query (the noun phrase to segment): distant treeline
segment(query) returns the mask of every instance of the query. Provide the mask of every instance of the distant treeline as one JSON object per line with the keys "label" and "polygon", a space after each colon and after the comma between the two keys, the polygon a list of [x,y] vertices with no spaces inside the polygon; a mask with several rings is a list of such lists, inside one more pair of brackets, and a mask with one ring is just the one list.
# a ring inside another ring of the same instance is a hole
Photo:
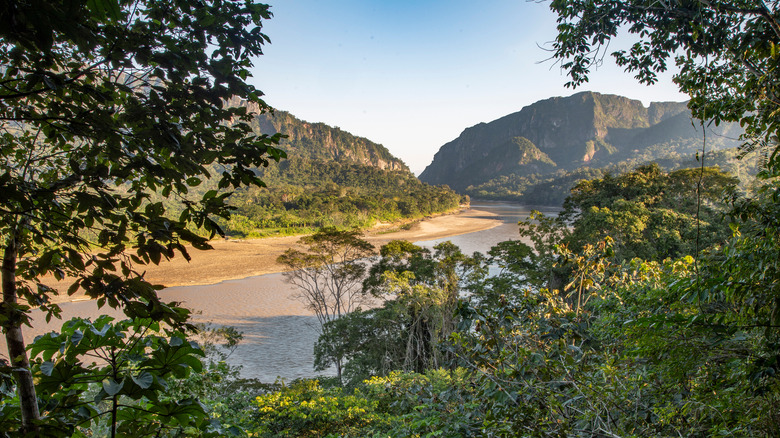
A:
{"label": "distant treeline", "polygon": [[460,195],[445,186],[432,186],[421,182],[408,171],[390,171],[359,164],[292,158],[272,167],[261,169],[261,177],[268,187],[264,188],[248,188],[236,192],[228,201],[237,209],[230,220],[219,222],[230,236],[255,237],[278,234],[291,234],[326,226],[349,227],[369,227],[378,221],[389,222],[404,219],[412,219],[457,208],[460,204],[468,202],[468,197]]}
{"label": "distant treeline", "polygon": [[[651,162],[656,162],[666,171],[702,166],[698,154],[677,152],[674,147],[669,147],[674,151],[661,155],[662,146],[644,151],[634,158],[625,160],[615,164],[599,168],[584,167],[572,170],[559,170],[550,174],[537,174],[521,175],[513,174],[500,176],[477,186],[469,186],[464,192],[472,198],[513,201],[529,205],[562,205],[564,201],[578,181],[597,179],[609,174],[616,175],[628,172],[641,165]],[[755,154],[741,158],[737,149],[732,148],[707,152],[704,163],[708,167],[718,167],[739,179],[744,190],[751,191],[761,157]]]}

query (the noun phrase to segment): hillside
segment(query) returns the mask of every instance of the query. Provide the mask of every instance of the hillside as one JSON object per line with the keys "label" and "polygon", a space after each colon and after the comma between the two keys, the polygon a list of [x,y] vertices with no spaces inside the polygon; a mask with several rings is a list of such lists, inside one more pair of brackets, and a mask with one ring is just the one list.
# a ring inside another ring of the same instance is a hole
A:
{"label": "hillside", "polygon": [[[279,145],[290,157],[311,160],[320,160],[345,164],[361,164],[385,170],[409,171],[408,167],[399,159],[394,156],[383,146],[365,138],[356,136],[337,127],[332,127],[323,123],[313,123],[301,120],[286,111],[276,110],[272,113],[263,113],[256,116],[250,124],[255,133],[271,135],[280,133],[286,136]],[[250,103],[249,112],[260,113],[259,108]],[[231,101],[231,105],[247,106],[247,102]]]}
{"label": "hillside", "polygon": [[[502,177],[515,178],[539,178],[556,173],[567,172],[584,167],[598,168],[612,166],[641,157],[650,160],[661,158],[669,154],[692,155],[701,147],[702,129],[693,123],[685,103],[667,102],[653,102],[646,108],[641,102],[624,97],[590,92],[583,92],[567,97],[555,97],[534,103],[517,112],[488,123],[482,123],[466,129],[458,138],[442,146],[431,163],[419,177],[423,181],[432,184],[445,184],[461,192],[475,194],[468,188],[486,185],[501,186],[496,180]],[[741,132],[737,125],[727,124],[719,127],[708,127],[707,140],[709,150],[736,147],[739,143],[736,139]],[[517,160],[506,155],[507,143],[522,137],[525,150],[534,152],[529,159]]]}
{"label": "hillside", "polygon": [[[449,188],[425,184],[418,180],[401,160],[395,157],[383,146],[326,124],[303,121],[284,111],[277,110],[272,113],[259,114],[249,124],[257,134],[282,134],[286,136],[278,146],[287,153],[288,159],[255,170],[268,187],[261,188],[254,187],[238,189],[228,201],[236,208],[230,220],[217,220],[227,233],[239,237],[302,233],[323,226],[352,227],[367,227],[378,221],[389,222],[416,218],[457,208],[464,199]],[[229,102],[233,105],[247,105],[242,102]],[[203,189],[213,188],[208,183],[203,185]],[[256,113],[258,108],[247,108]]]}

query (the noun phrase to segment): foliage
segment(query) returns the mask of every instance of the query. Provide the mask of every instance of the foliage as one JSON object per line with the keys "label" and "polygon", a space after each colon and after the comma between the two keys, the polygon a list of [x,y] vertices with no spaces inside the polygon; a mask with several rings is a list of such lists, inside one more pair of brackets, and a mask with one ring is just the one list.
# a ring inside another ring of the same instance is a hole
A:
{"label": "foliage", "polygon": [[427,370],[423,373],[403,372],[395,372],[383,377],[373,377],[363,382],[356,392],[371,400],[378,400],[379,406],[391,420],[386,431],[382,431],[380,436],[405,437],[472,436],[479,433],[480,418],[474,415],[479,405],[479,401],[472,398],[473,393],[471,384],[464,369],[447,370],[439,368]]}
{"label": "foliage", "polygon": [[[60,310],[48,300],[55,291],[41,280],[46,275],[73,278],[70,295],[80,289],[101,306],[123,307],[128,316],[182,324],[188,313],[160,302],[153,287],[144,281],[141,266],[173,257],[177,252],[186,258],[185,242],[200,249],[209,248],[205,238],[191,231],[198,227],[211,236],[221,232],[213,217],[229,217],[228,194],[210,190],[192,197],[189,189],[214,175],[218,189],[261,183],[253,168],[269,165],[269,159],[279,160],[284,154],[274,146],[280,137],[255,136],[246,122],[252,118],[246,109],[224,105],[232,97],[248,99],[265,109],[258,90],[246,83],[254,57],[260,55],[267,38],[261,31],[262,20],[270,18],[269,6],[248,1],[229,1],[204,4],[189,1],[163,2],[140,0],[95,0],[87,1],[21,1],[2,6],[0,38],[0,194],[0,233],[3,237],[3,298],[0,320],[6,338],[22,406],[21,428],[35,434],[39,414],[21,330],[31,307],[40,307],[50,318]],[[163,203],[149,198],[154,191],[180,205],[174,218]]]}
{"label": "foliage", "polygon": [[777,20],[778,3],[749,0],[737,2],[727,1],[692,1],[665,3],[641,0],[622,2],[607,0],[588,2],[556,0],[549,5],[558,16],[558,34],[552,46],[553,56],[570,76],[569,86],[578,86],[586,81],[593,68],[599,65],[611,41],[619,32],[626,31],[637,41],[627,50],[618,50],[611,53],[618,64],[634,74],[640,82],[650,84],[657,81],[657,74],[667,70],[670,60],[679,68],[673,79],[682,92],[691,96],[689,107],[695,117],[710,122],[739,121],[746,130],[747,150],[758,147],[770,150],[767,175],[778,175],[777,123],[778,65],[777,46],[780,41],[780,25]]}
{"label": "foliage", "polygon": [[608,235],[613,239],[617,260],[628,260],[637,257],[647,260],[662,260],[668,257],[677,258],[686,255],[696,255],[700,250],[725,241],[731,233],[723,218],[726,208],[723,200],[734,195],[737,180],[716,168],[692,169],[683,169],[668,173],[662,173],[657,165],[649,165],[615,177],[608,175],[601,179],[580,182],[572,190],[571,196],[566,200],[560,219],[571,224],[574,230],[569,238],[564,241],[576,252],[587,243],[594,244]]}
{"label": "foliage", "polygon": [[430,370],[423,374],[394,372],[384,377],[375,377],[360,383],[351,391],[340,387],[324,387],[315,380],[307,380],[296,382],[275,392],[258,397],[255,432],[258,436],[345,437],[406,437],[469,436],[478,431],[479,420],[470,417],[470,410],[479,405],[475,400],[467,400],[462,396],[469,392],[464,370],[447,371],[440,370]]}
{"label": "foliage", "polygon": [[513,282],[514,287],[546,288],[552,291],[566,292],[566,285],[572,281],[572,260],[578,257],[590,257],[587,252],[609,239],[609,259],[614,263],[620,264],[636,257],[649,261],[659,261],[691,255],[727,240],[731,231],[726,219],[728,197],[736,197],[736,179],[716,168],[682,169],[666,173],[653,164],[616,176],[607,174],[602,178],[577,182],[559,215],[550,218],[535,210],[526,220],[520,222],[520,235],[530,240],[531,246],[521,241],[503,242],[490,251],[493,262],[514,273]]}
{"label": "foliage", "polygon": [[[152,435],[167,436],[185,433],[191,435],[218,436],[219,423],[210,423],[203,405],[190,394],[173,395],[170,390],[171,381],[186,378],[192,372],[201,372],[203,351],[194,343],[187,341],[184,333],[148,319],[126,320],[113,323],[111,317],[101,316],[94,322],[78,318],[65,322],[60,333],[53,332],[39,337],[30,345],[32,369],[41,406],[40,433],[46,436],[83,436],[87,431],[109,435]],[[12,400],[5,399],[2,404],[4,437],[18,432],[19,406]]]}
{"label": "foliage", "polygon": [[[548,217],[534,210],[527,220],[521,222],[520,235],[532,241],[534,252],[522,242],[502,243],[505,247],[516,246],[524,248],[524,260],[516,256],[507,266],[522,270],[522,274],[529,285],[561,290],[570,270],[560,256],[562,252],[581,253],[586,246],[598,244],[607,237],[611,238],[612,259],[618,263],[637,257],[656,261],[696,254],[701,250],[726,241],[731,232],[725,216],[728,211],[726,202],[736,196],[736,179],[716,168],[682,169],[666,173],[653,164],[616,176],[606,174],[603,178],[581,181],[573,187],[561,213],[555,217]],[[565,251],[556,247],[565,244]]]}
{"label": "foliage", "polygon": [[377,402],[358,395],[345,394],[345,390],[338,387],[332,388],[324,388],[315,380],[303,380],[277,391],[256,398],[257,410],[255,417],[257,428],[252,432],[261,437],[304,437],[369,436],[364,429],[386,421],[377,410]]}
{"label": "foliage", "polygon": [[[357,230],[343,231],[332,228],[322,228],[318,232],[301,238],[300,242],[307,246],[306,252],[291,248],[278,257],[277,261],[289,270],[284,274],[286,280],[298,288],[299,294],[295,297],[315,314],[320,325],[321,333],[326,334],[330,328],[327,323],[338,319],[357,309],[361,304],[366,303],[370,296],[362,291],[361,285],[366,273],[367,258],[373,256],[373,245],[361,238],[361,232]],[[322,369],[333,363],[337,368],[337,374],[340,379],[343,358],[339,349],[323,348],[317,361]]]}
{"label": "foliage", "polygon": [[[568,263],[570,283],[558,293],[544,289],[523,289],[516,273],[508,268],[479,284],[467,305],[461,308],[463,321],[473,328],[452,335],[460,342],[460,365],[472,368],[486,417],[495,419],[480,431],[486,435],[511,436],[519,431],[532,436],[590,435],[609,436],[704,436],[723,435],[746,436],[774,436],[780,384],[777,379],[777,326],[774,320],[778,251],[776,231],[777,184],[764,186],[758,199],[742,202],[735,211],[742,212],[739,225],[732,225],[739,232],[722,247],[714,246],[696,262],[690,255],[661,262],[616,258],[611,254],[609,237],[600,247],[588,244],[574,253],[564,245],[542,245],[553,254],[546,262]],[[656,190],[645,182],[626,187],[647,194]],[[572,235],[580,234],[590,224],[574,221]],[[502,251],[500,260],[507,264],[508,251]],[[677,199],[680,209],[687,208]]]}
{"label": "foliage", "polygon": [[[502,388],[496,396],[487,391],[482,395],[489,413],[497,418],[523,419],[522,424],[513,424],[506,430],[532,428],[534,424],[546,424],[545,433],[606,435],[611,436],[711,436],[716,435],[775,436],[776,409],[780,385],[776,378],[777,351],[777,327],[774,321],[777,252],[775,187],[762,189],[763,197],[739,207],[746,212],[736,235],[722,248],[714,247],[696,264],[691,256],[662,263],[636,260],[621,267],[604,262],[609,250],[597,251],[587,245],[577,253],[567,252],[566,246],[559,246],[559,257],[573,265],[569,289],[578,296],[576,300],[546,291],[522,293],[497,279],[489,279],[484,290],[478,290],[470,306],[463,309],[465,321],[472,321],[475,331],[456,334],[463,348],[458,354],[487,388]],[[524,403],[516,403],[502,393],[517,394]],[[524,409],[533,393],[537,409]]]}
{"label": "foliage", "polygon": [[480,265],[481,255],[470,256],[463,254],[457,246],[448,241],[434,245],[432,254],[429,249],[418,246],[406,241],[395,240],[384,245],[380,250],[381,259],[371,267],[369,276],[364,283],[364,288],[374,294],[385,294],[392,291],[387,290],[386,274],[391,273],[403,275],[410,274],[408,277],[412,285],[425,285],[442,289],[447,295],[446,299],[450,302],[456,301],[460,290],[461,281],[472,274],[476,274]]}
{"label": "foliage", "polygon": [[[250,423],[256,395],[278,389],[278,387],[240,379],[240,368],[228,364],[227,359],[243,337],[233,327],[213,327],[199,324],[194,336],[149,320],[127,320],[115,322],[107,315],[94,322],[79,318],[66,322],[61,333],[50,333],[39,337],[29,346],[33,357],[33,370],[42,407],[41,433],[46,436],[129,436],[243,436]],[[22,436],[18,430],[19,410],[15,399],[13,378],[9,375],[0,400],[0,436]],[[198,339],[197,344],[186,337]]]}
{"label": "foliage", "polygon": [[247,427],[247,418],[251,415],[252,403],[258,391],[263,391],[267,388],[252,381],[245,381],[240,378],[241,367],[230,365],[228,360],[244,336],[233,327],[227,326],[214,326],[203,324],[196,324],[197,333],[191,338],[196,339],[203,352],[201,360],[203,366],[200,372],[188,374],[185,378],[168,380],[170,395],[181,398],[192,397],[204,405],[211,423],[222,436],[244,436],[243,430]]}
{"label": "foliage", "polygon": [[417,218],[458,208],[459,204],[469,202],[446,187],[430,186],[419,181],[410,172],[385,170],[361,164],[318,161],[296,158],[285,161],[278,166],[263,169],[262,178],[271,186],[266,188],[250,188],[239,190],[229,202],[237,208],[230,221],[220,221],[228,234],[247,237],[269,235],[275,232],[283,233],[290,229],[300,233],[308,229],[315,231],[319,227],[366,228],[378,222],[394,222],[402,219]]}
{"label": "foliage", "polygon": [[407,343],[405,339],[407,316],[402,308],[386,303],[380,307],[364,310],[358,309],[328,323],[314,346],[315,369],[322,370],[329,366],[331,356],[341,357],[344,361],[342,375],[347,385],[353,385],[372,375],[383,376],[402,367]]}

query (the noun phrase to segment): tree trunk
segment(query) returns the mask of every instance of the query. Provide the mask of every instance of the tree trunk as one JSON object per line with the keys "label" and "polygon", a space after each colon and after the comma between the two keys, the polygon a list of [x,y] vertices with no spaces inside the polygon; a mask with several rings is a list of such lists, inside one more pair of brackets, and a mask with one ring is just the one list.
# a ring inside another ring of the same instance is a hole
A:
{"label": "tree trunk", "polygon": [[16,279],[16,269],[18,249],[16,236],[11,236],[5,247],[1,271],[3,300],[2,307],[7,319],[3,327],[5,333],[9,357],[17,385],[17,390],[19,395],[22,418],[22,431],[28,434],[38,435],[39,429],[37,423],[40,418],[36,394],[29,362],[21,329],[22,319],[22,313],[16,309],[17,298]]}
{"label": "tree trunk", "polygon": [[552,267],[549,272],[548,284],[547,285],[549,291],[552,292],[558,290],[560,294],[563,294],[564,283],[564,279],[562,275],[558,271],[557,273]]}
{"label": "tree trunk", "polygon": [[[118,412],[118,397],[115,393],[112,397],[111,420],[111,424],[110,428],[111,434],[111,438],[115,438],[116,436],[117,427],[118,419],[117,420]],[[112,347],[111,352],[111,361],[112,377],[114,382],[118,381],[116,350],[115,347]]]}

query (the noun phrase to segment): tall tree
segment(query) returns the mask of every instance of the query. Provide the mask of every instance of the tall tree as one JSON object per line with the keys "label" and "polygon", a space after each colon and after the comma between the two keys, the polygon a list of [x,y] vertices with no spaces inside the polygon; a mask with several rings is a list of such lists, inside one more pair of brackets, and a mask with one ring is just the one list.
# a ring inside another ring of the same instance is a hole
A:
{"label": "tall tree", "polygon": [[[462,287],[484,277],[487,273],[483,256],[478,253],[467,257],[456,245],[448,241],[437,244],[432,251],[403,240],[393,240],[380,249],[381,259],[373,265],[363,287],[374,295],[386,295],[393,298],[382,309],[393,310],[398,321],[398,327],[402,332],[396,337],[406,344],[401,356],[397,360],[402,369],[420,372],[441,366],[451,358],[443,355],[440,347],[457,327],[456,311]],[[383,316],[381,312],[377,312],[377,321]]]}
{"label": "tall tree", "polygon": [[[330,327],[327,323],[338,319],[350,313],[369,301],[370,296],[362,291],[362,285],[368,262],[366,258],[373,255],[374,246],[360,237],[362,233],[358,230],[340,230],[328,226],[311,235],[303,237],[300,241],[308,247],[306,251],[290,248],[278,257],[277,261],[290,269],[284,274],[287,281],[299,288],[298,299],[315,314],[320,325],[321,335],[327,336]],[[343,356],[337,349],[330,349],[324,354],[337,369],[337,376],[341,379]]]}
{"label": "tall tree", "polygon": [[746,129],[746,149],[763,148],[769,151],[766,175],[780,176],[780,151],[776,138],[780,125],[775,114],[780,107],[780,15],[780,2],[757,0],[687,0],[677,1],[633,0],[628,1],[606,0],[583,1],[573,0],[553,0],[549,5],[558,16],[558,35],[552,46],[553,56],[572,79],[567,85],[575,87],[587,81],[592,69],[600,64],[608,49],[610,41],[625,30],[636,40],[630,49],[611,52],[616,62],[643,83],[656,83],[658,73],[666,71],[671,61],[680,69],[673,78],[680,90],[692,97],[689,104],[694,116],[706,121],[739,121]]}
{"label": "tall tree", "polygon": [[[103,306],[122,307],[130,317],[147,317],[179,325],[186,322],[186,310],[160,302],[153,287],[144,280],[141,266],[173,257],[176,252],[188,258],[184,243],[208,249],[207,239],[190,230],[202,227],[210,236],[222,232],[211,218],[228,215],[227,194],[210,191],[196,198],[188,190],[208,178],[216,178],[219,189],[261,183],[252,169],[284,156],[275,146],[279,138],[251,135],[246,108],[226,106],[228,99],[248,99],[266,108],[257,89],[246,83],[253,61],[268,38],[261,32],[261,21],[270,18],[269,6],[248,0],[22,0],[0,4],[0,232],[3,253],[0,325],[5,335],[21,401],[23,430],[35,434],[40,417],[21,327],[29,322],[29,310],[37,306],[52,316],[60,311],[49,299],[57,292],[41,280],[46,275],[75,278],[67,293],[80,290]],[[180,209],[174,218],[165,206],[175,202]],[[167,199],[166,204],[151,197],[154,192]]]}

